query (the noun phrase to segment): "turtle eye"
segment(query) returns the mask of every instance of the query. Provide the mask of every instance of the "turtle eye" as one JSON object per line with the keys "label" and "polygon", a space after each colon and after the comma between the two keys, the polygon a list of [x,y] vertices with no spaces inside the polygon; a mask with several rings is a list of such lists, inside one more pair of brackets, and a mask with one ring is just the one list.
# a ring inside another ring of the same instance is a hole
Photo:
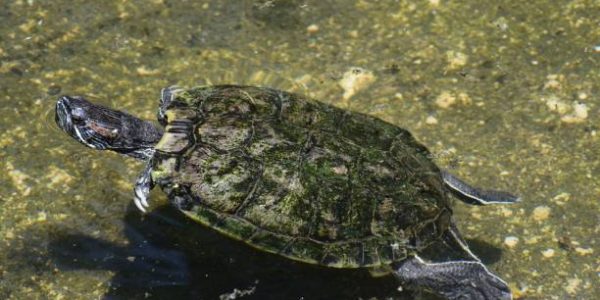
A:
{"label": "turtle eye", "polygon": [[77,107],[79,108],[73,108],[71,111],[71,118],[73,121],[73,123],[80,125],[85,123],[86,116],[85,111],[81,108]]}

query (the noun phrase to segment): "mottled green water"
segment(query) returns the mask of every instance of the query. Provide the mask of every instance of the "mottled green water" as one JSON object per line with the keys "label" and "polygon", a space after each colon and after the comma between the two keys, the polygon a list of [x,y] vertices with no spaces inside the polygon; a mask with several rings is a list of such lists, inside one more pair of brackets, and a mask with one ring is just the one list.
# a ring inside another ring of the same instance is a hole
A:
{"label": "mottled green water", "polygon": [[[131,207],[133,182],[142,165],[134,160],[85,148],[61,133],[53,123],[53,108],[58,95],[74,93],[152,120],[160,89],[171,84],[190,86],[206,83],[230,83],[264,85],[304,93],[334,105],[374,115],[408,129],[435,153],[438,163],[478,186],[507,189],[524,197],[521,204],[497,207],[455,207],[459,226],[476,253],[511,286],[517,299],[600,299],[600,44],[599,1],[498,1],[480,5],[480,1],[267,1],[52,1],[0,1],[0,238],[0,299],[114,299],[182,297],[208,300],[230,293],[242,298],[333,299],[408,298],[412,295],[398,292],[393,278],[370,278],[368,272],[348,272],[305,266],[257,252],[189,222],[168,207],[161,191],[153,191],[155,212],[144,216]],[[340,85],[346,72],[356,66],[364,69],[362,78],[375,79],[351,96]]]}

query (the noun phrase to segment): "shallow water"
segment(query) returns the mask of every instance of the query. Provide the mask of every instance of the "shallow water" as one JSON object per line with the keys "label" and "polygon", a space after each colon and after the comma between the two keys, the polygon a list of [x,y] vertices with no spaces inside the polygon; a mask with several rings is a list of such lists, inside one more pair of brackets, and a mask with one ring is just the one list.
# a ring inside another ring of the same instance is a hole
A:
{"label": "shallow water", "polygon": [[[0,217],[0,299],[117,299],[182,297],[193,299],[236,298],[333,299],[411,299],[412,293],[399,292],[393,278],[370,278],[368,272],[335,270],[302,265],[249,249],[188,221],[167,205],[167,199],[159,190],[152,191],[153,212],[144,216],[132,207],[132,185],[143,164],[114,154],[96,152],[80,145],[58,130],[54,122],[54,104],[59,94],[84,95],[94,101],[154,120],[159,89],[172,84],[184,86],[224,83],[263,85],[303,93],[337,106],[373,115],[409,130],[432,151],[439,164],[478,186],[515,191],[524,201],[510,206],[475,207],[456,204],[457,223],[475,252],[510,285],[517,299],[600,299],[600,160],[599,156],[600,4],[596,1],[503,1],[482,5],[478,1],[454,2],[432,0],[418,3],[355,1],[144,1],[27,1],[0,1]],[[352,97],[340,84],[352,67],[360,67],[372,83],[352,85],[358,90]]]}

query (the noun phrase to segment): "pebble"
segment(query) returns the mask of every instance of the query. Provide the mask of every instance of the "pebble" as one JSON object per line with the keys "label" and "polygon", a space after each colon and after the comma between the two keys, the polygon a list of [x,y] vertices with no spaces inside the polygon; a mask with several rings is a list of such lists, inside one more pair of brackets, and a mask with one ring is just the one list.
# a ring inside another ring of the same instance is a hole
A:
{"label": "pebble", "polygon": [[460,52],[452,51],[447,51],[446,53],[448,64],[448,69],[453,70],[458,69],[466,65],[468,60],[468,55],[465,54]]}
{"label": "pebble", "polygon": [[346,71],[343,75],[342,79],[338,83],[342,88],[344,90],[343,99],[347,100],[361,90],[367,88],[370,84],[374,82],[376,78],[372,72],[362,68],[357,67],[353,67]]}
{"label": "pebble", "polygon": [[307,32],[311,34],[317,33],[319,30],[319,26],[315,24],[312,24],[307,27]]}
{"label": "pebble", "polygon": [[563,288],[570,294],[575,294],[577,291],[581,283],[581,279],[577,278],[567,279],[567,285]]}
{"label": "pebble", "polygon": [[444,109],[449,107],[456,103],[456,97],[451,94],[451,93],[447,91],[444,91],[437,97],[435,102],[437,106]]}
{"label": "pebble", "polygon": [[535,221],[542,221],[548,219],[551,210],[550,207],[546,206],[537,206],[533,211],[533,212],[532,216]]}
{"label": "pebble", "polygon": [[136,69],[137,74],[141,76],[148,76],[160,74],[158,69],[149,69],[144,66],[141,66]]}
{"label": "pebble", "polygon": [[543,99],[547,106],[551,111],[555,111],[562,115],[568,112],[570,108],[570,106],[565,102],[555,95],[551,95]]}
{"label": "pebble", "polygon": [[[589,107],[584,103],[576,101],[570,104],[555,95],[550,95],[550,96],[543,98],[543,100],[549,109],[556,112],[560,115],[561,121],[565,123],[581,123],[585,121],[588,117]],[[587,95],[583,94],[583,98],[587,98]]]}
{"label": "pebble", "polygon": [[585,121],[587,119],[588,115],[588,108],[586,104],[584,103],[575,102],[572,104],[573,110],[572,114],[565,115],[561,117],[561,121],[567,123],[581,123]]}
{"label": "pebble", "polygon": [[588,248],[576,247],[575,250],[578,254],[583,255],[583,256],[588,255],[593,253],[593,249],[592,248]]}
{"label": "pebble", "polygon": [[559,194],[553,198],[553,202],[555,202],[559,204],[563,204],[566,202],[570,201],[571,197],[572,196],[568,193],[564,192]]}
{"label": "pebble", "polygon": [[428,116],[426,119],[426,124],[433,125],[434,125],[438,124],[438,120],[433,116]]}
{"label": "pebble", "polygon": [[549,248],[547,249],[542,251],[542,255],[546,258],[550,258],[554,256],[555,252],[555,250],[551,248]]}
{"label": "pebble", "polygon": [[544,84],[544,89],[553,89],[557,90],[561,88],[561,82],[564,81],[564,75],[552,74],[551,74],[547,76],[547,80]]}
{"label": "pebble", "polygon": [[518,244],[519,240],[519,238],[514,236],[507,236],[504,240],[504,244],[509,248],[513,248]]}
{"label": "pebble", "polygon": [[468,105],[472,104],[472,100],[468,94],[464,92],[460,92],[459,94],[458,92],[458,97],[457,97],[461,102],[464,105]]}

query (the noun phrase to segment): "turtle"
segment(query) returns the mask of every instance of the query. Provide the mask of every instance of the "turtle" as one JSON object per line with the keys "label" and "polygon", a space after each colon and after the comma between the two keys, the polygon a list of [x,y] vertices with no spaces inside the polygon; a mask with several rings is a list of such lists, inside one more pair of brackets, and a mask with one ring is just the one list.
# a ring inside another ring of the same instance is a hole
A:
{"label": "turtle", "polygon": [[[513,299],[506,282],[491,272],[470,249],[458,230],[452,213],[454,197],[473,205],[517,203],[521,198],[507,192],[476,188],[436,165],[429,150],[415,139],[409,131],[372,116],[339,108],[301,95],[265,87],[234,85],[213,85],[187,88],[171,86],[161,90],[156,123],[138,118],[125,112],[92,103],[81,96],[61,96],[56,104],[55,120],[60,128],[73,138],[88,147],[99,150],[109,150],[147,162],[134,187],[134,203],[143,212],[147,211],[150,190],[157,184],[167,194],[170,203],[188,217],[222,234],[260,250],[301,262],[336,268],[364,268],[392,273],[398,280],[401,288],[430,291],[448,299]],[[428,259],[423,253],[453,251],[460,254],[460,258]]]}

